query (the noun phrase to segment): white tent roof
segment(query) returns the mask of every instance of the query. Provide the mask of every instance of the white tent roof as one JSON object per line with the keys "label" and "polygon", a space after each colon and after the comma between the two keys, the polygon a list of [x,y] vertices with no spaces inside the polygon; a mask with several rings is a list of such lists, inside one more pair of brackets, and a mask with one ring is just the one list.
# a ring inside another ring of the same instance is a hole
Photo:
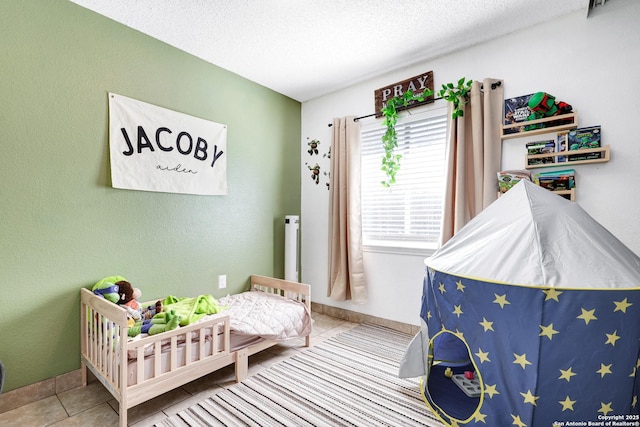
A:
{"label": "white tent roof", "polygon": [[583,210],[580,206],[524,179],[475,217],[429,258],[425,259],[425,264],[433,269],[455,275],[499,283],[545,287],[594,289],[601,288],[640,288],[640,258]]}

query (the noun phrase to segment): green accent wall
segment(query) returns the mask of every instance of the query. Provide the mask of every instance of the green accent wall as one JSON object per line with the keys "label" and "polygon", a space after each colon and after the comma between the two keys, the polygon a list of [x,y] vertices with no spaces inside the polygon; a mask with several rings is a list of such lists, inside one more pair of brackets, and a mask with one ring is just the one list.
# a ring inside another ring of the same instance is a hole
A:
{"label": "green accent wall", "polygon": [[[4,392],[80,368],[79,289],[110,275],[122,275],[143,291],[142,301],[170,295],[187,296],[210,293],[217,297],[247,289],[249,274],[283,276],[284,215],[300,213],[300,161],[301,107],[300,103],[65,0],[0,1],[0,269],[1,275],[0,358],[7,370]],[[111,189],[108,134],[108,91],[227,125],[228,196],[199,196]],[[227,274],[227,290],[217,290],[217,275]]]}

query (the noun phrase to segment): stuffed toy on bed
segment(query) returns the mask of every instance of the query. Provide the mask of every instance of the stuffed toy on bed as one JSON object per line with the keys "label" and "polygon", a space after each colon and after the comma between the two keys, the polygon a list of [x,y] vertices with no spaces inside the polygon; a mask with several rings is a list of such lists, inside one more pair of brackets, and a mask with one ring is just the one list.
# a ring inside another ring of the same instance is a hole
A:
{"label": "stuffed toy on bed", "polygon": [[162,302],[158,301],[153,305],[145,306],[143,307],[138,301],[141,295],[141,292],[139,288],[134,288],[131,283],[125,280],[121,280],[115,283],[119,289],[118,291],[119,297],[117,304],[122,305],[127,311],[129,316],[135,321],[147,320],[152,318],[155,315],[162,312]]}
{"label": "stuffed toy on bed", "polygon": [[135,322],[134,326],[128,328],[127,332],[129,337],[134,337],[142,333],[146,333],[150,335],[154,335],[163,332],[169,331],[175,329],[179,326],[180,316],[178,315],[173,311],[159,313],[150,319]]}
{"label": "stuffed toy on bed", "polygon": [[126,281],[125,277],[119,276],[109,276],[99,281],[94,285],[92,289],[93,293],[114,303],[118,302],[120,298],[119,287],[116,283],[120,281]]}

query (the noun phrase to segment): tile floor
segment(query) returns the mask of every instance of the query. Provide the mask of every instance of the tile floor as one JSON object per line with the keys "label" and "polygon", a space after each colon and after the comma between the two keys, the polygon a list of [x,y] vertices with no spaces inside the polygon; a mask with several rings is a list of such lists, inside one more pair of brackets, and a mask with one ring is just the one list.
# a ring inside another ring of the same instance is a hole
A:
{"label": "tile floor", "polygon": [[[53,426],[57,427],[76,426],[82,427],[93,426],[105,427],[118,425],[117,402],[99,382],[95,381],[84,387],[78,387],[0,414],[0,426],[31,427]],[[234,369],[233,364],[128,410],[129,426],[141,427],[150,426],[191,406],[213,394],[218,390],[235,384],[234,377]],[[305,349],[303,339],[295,339],[269,349],[250,357],[249,368],[249,376]],[[313,313],[314,322],[311,343],[314,345],[328,338],[353,327],[358,324],[321,314]]]}

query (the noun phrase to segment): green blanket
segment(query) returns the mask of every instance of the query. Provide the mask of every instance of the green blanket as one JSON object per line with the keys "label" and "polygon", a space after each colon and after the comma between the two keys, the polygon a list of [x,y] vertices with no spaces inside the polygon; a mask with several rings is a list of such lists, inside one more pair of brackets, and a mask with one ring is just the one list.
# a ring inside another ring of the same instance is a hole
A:
{"label": "green blanket", "polygon": [[174,310],[180,317],[180,325],[184,326],[194,322],[209,314],[215,314],[221,312],[225,307],[220,307],[216,299],[211,295],[208,294],[195,297],[181,297],[169,296],[162,301],[163,311],[167,311]]}

